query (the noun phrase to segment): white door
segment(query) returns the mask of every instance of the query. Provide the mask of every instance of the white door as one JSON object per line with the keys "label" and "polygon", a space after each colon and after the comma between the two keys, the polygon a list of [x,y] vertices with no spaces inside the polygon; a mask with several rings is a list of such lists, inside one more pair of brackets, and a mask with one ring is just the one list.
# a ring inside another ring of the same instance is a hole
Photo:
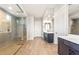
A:
{"label": "white door", "polygon": [[41,19],[35,19],[35,23],[34,26],[35,24],[34,30],[34,34],[35,32],[34,37],[41,37],[42,35],[41,31],[42,33],[42,23]]}

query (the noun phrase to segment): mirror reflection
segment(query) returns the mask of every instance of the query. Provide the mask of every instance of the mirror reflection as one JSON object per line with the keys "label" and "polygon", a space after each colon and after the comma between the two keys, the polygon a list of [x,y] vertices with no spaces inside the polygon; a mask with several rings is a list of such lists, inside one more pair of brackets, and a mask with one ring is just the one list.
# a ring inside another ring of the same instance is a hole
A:
{"label": "mirror reflection", "polygon": [[69,26],[70,34],[74,34],[79,35],[79,4],[70,4],[69,7]]}

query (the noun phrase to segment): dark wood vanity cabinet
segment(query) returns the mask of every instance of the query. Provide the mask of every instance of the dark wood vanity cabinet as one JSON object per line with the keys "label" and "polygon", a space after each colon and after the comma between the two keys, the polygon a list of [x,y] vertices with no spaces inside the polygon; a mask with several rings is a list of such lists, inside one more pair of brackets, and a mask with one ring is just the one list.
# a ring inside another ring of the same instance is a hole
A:
{"label": "dark wood vanity cabinet", "polygon": [[58,54],[61,55],[79,55],[79,45],[75,43],[71,42],[61,38],[58,38]]}
{"label": "dark wood vanity cabinet", "polygon": [[45,33],[44,31],[44,40],[48,42],[49,43],[53,43],[54,39],[54,34],[52,33]]}
{"label": "dark wood vanity cabinet", "polygon": [[64,43],[64,39],[58,38],[58,54],[60,55],[64,55],[68,54],[69,51],[68,48]]}

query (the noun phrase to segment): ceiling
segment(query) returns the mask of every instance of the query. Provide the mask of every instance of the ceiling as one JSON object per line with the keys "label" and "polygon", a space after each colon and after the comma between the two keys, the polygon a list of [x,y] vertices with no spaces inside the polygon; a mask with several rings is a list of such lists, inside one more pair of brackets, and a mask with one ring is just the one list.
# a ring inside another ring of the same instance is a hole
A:
{"label": "ceiling", "polygon": [[0,4],[0,8],[4,9],[5,10],[11,14],[17,16],[23,16],[25,14],[23,14],[18,6],[19,5],[13,4]]}
{"label": "ceiling", "polygon": [[[58,7],[62,6],[62,4],[59,5],[59,4],[19,4],[19,5],[16,4],[0,4],[0,7],[4,9],[10,13],[16,16],[19,16],[22,17],[22,16],[27,16],[27,15],[35,16],[35,17],[43,17],[43,16],[48,16],[49,15],[50,16],[50,15],[53,15],[54,12],[53,12],[53,9],[56,9],[57,8],[57,11],[59,8]],[[71,4],[69,5],[69,16],[71,16],[72,18],[79,18],[79,4]],[[22,9],[22,11],[24,11],[24,12],[21,12],[21,9]],[[11,7],[10,9],[9,7]],[[18,6],[20,6],[18,7]],[[20,7],[20,8],[19,7]],[[12,8],[12,9],[11,9]]]}
{"label": "ceiling", "polygon": [[[17,6],[17,4],[0,4],[0,7],[4,9],[7,11],[16,16],[19,16],[22,17],[22,16],[27,16],[27,15],[30,15],[35,17],[43,17],[43,16],[46,16],[49,15],[50,16],[50,15],[53,15],[54,12],[53,12],[53,10],[55,7],[61,6],[61,4],[60,5],[59,4],[57,5],[57,4],[20,4]],[[22,9],[23,13],[21,12],[21,9]],[[11,7],[11,8],[8,7]],[[19,7],[18,6],[19,6]],[[11,9],[12,8],[12,9]],[[44,15],[45,14],[45,15]]]}
{"label": "ceiling", "polygon": [[[55,7],[55,4],[20,4],[19,6],[20,6],[20,8],[22,8],[23,11],[24,11],[24,13],[28,14],[28,15],[35,16],[35,17],[42,17],[46,11],[47,12],[47,10],[52,9]],[[18,7],[16,4],[0,4],[0,7],[6,10],[12,14],[16,16],[24,16],[26,14],[20,13],[21,10]],[[10,6],[12,9],[9,9]],[[51,14],[52,12],[50,12]],[[53,11],[53,10],[52,10]],[[18,13],[19,12],[19,13]],[[49,12],[48,12],[49,13]]]}
{"label": "ceiling", "polygon": [[[47,10],[52,9],[55,7],[55,4],[23,4],[21,5],[28,15],[31,15],[37,17],[42,17],[46,11]],[[52,10],[52,11],[53,11],[54,10]]]}

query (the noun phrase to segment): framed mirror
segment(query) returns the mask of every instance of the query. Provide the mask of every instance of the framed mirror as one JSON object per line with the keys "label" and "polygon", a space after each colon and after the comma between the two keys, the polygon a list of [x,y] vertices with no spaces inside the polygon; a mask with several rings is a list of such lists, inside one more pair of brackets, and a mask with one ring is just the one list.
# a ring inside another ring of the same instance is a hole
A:
{"label": "framed mirror", "polygon": [[50,31],[51,27],[51,23],[45,23],[45,29],[48,33]]}
{"label": "framed mirror", "polygon": [[79,35],[79,4],[70,4],[69,7],[69,12],[68,10],[69,14],[69,26],[70,34],[74,34]]}

